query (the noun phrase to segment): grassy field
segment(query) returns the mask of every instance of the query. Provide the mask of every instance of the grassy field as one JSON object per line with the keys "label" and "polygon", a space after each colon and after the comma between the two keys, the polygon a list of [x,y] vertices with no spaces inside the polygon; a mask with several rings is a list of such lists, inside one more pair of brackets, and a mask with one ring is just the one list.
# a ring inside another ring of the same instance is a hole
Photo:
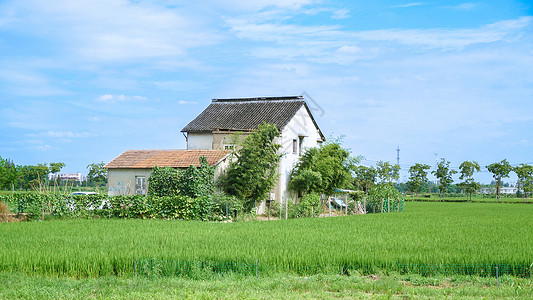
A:
{"label": "grassy field", "polygon": [[[465,202],[488,203],[533,203],[533,199],[529,198],[519,198],[514,195],[502,195],[500,199],[496,199],[495,195],[490,195],[476,194],[472,195],[471,201],[466,195],[462,194],[457,194],[449,193],[445,195],[444,202]],[[437,202],[441,201],[439,195],[435,193],[431,194],[424,193],[419,195],[418,198],[410,194],[405,196],[405,200],[408,201],[433,202]]]}
{"label": "grassy field", "polygon": [[531,264],[533,260],[533,205],[514,204],[456,203],[427,203],[415,202],[406,204],[406,211],[402,213],[377,214],[330,218],[300,219],[284,221],[228,223],[215,223],[151,220],[125,220],[103,219],[10,223],[0,223],[0,271],[79,277],[94,277],[108,275],[133,276],[135,258],[152,258],[253,263],[257,259],[262,266],[277,266],[291,270],[299,266],[326,265],[337,266],[362,264],[380,265],[392,262],[442,264]]}
{"label": "grassy field", "polygon": [[238,278],[226,277],[207,280],[193,280],[181,278],[128,278],[112,276],[78,279],[63,277],[37,275],[31,276],[25,274],[0,272],[0,299],[177,299],[324,299],[329,298],[352,299],[470,299],[478,298],[485,299],[500,299],[504,298],[521,299],[533,299],[533,280],[511,277],[501,277],[498,282],[493,278],[469,277],[423,277],[414,275],[402,276],[391,275],[351,276],[318,275],[305,277],[288,275],[278,277],[256,278],[252,277]]}

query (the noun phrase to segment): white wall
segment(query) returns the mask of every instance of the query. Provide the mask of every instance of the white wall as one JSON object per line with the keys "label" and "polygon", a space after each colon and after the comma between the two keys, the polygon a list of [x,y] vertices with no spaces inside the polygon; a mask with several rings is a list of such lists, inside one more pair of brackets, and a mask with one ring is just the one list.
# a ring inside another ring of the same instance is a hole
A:
{"label": "white wall", "polygon": [[213,145],[213,134],[211,133],[188,133],[187,138],[187,149],[191,150],[195,150],[212,149]]}
{"label": "white wall", "polygon": [[127,195],[136,195],[136,184],[135,180],[136,176],[144,176],[147,180],[151,173],[151,169],[108,169],[108,196]]}
{"label": "white wall", "polygon": [[[295,199],[292,194],[288,192],[287,187],[291,170],[298,161],[300,154],[304,153],[306,148],[317,147],[321,137],[310,116],[305,107],[301,107],[300,109],[282,131],[280,143],[282,145],[281,150],[284,155],[281,160],[279,169],[280,175],[276,192],[276,200],[278,201],[283,200],[283,204],[285,200],[291,201]],[[293,140],[296,139],[298,147],[296,153],[293,153]],[[304,136],[302,142],[301,149],[299,149],[299,136]]]}

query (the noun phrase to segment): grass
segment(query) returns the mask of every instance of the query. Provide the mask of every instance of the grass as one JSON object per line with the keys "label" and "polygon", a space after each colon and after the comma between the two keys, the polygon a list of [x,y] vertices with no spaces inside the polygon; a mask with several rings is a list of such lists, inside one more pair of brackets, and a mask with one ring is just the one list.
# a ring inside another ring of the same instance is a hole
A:
{"label": "grass", "polygon": [[464,277],[447,278],[437,277],[402,276],[398,275],[349,276],[318,275],[305,277],[287,275],[262,278],[237,278],[227,277],[208,280],[193,280],[181,278],[159,278],[155,279],[108,276],[97,278],[76,279],[65,277],[34,275],[28,275],[16,272],[12,273],[0,272],[0,299],[115,299],[119,298],[152,299],[213,299],[311,299],[322,298],[361,299],[420,298],[424,299],[475,298],[518,298],[529,299],[533,297],[533,280],[503,276],[497,286],[494,278]]}
{"label": "grass", "polygon": [[[465,202],[488,203],[533,203],[533,198],[519,198],[514,195],[502,195],[500,199],[496,199],[494,195],[473,194],[471,200],[464,194],[447,193],[444,198],[444,202]],[[430,194],[426,193],[421,193],[418,197],[411,195],[406,195],[405,200],[410,202],[414,200],[414,201],[425,202],[437,202],[441,201],[439,194],[434,193]]]}
{"label": "grass", "polygon": [[30,274],[65,275],[79,278],[112,275],[133,276],[135,258],[151,258],[254,263],[257,258],[260,265],[280,267],[289,271],[295,270],[300,266],[325,265],[338,266],[364,264],[377,265],[394,262],[440,264],[482,264],[489,263],[512,264],[531,264],[533,259],[533,218],[533,205],[515,204],[455,203],[429,203],[415,202],[406,204],[406,212],[329,218],[302,219],[268,222],[216,223],[152,220],[122,220],[112,219],[60,220],[40,222],[0,223],[0,271],[19,272]]}

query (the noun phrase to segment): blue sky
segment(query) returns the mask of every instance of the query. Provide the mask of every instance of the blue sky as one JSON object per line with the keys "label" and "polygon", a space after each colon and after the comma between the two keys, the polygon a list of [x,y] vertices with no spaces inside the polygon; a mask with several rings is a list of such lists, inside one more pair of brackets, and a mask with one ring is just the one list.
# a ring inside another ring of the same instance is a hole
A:
{"label": "blue sky", "polygon": [[[207,106],[212,98],[296,95],[306,92],[324,111],[315,117],[325,135],[344,135],[344,146],[367,159],[364,164],[370,165],[379,160],[394,162],[399,145],[403,179],[409,166],[415,163],[435,164],[435,153],[449,160],[454,168],[466,160],[476,160],[483,166],[506,158],[513,164],[533,163],[533,7],[526,1],[324,1],[302,0],[210,1],[61,1],[0,1],[0,157],[12,159],[16,164],[33,164],[60,161],[66,163],[65,172],[85,172],[89,163],[111,160],[127,149],[158,149],[185,148],[185,139],[179,131]],[[490,182],[490,173],[480,172],[475,179]]]}

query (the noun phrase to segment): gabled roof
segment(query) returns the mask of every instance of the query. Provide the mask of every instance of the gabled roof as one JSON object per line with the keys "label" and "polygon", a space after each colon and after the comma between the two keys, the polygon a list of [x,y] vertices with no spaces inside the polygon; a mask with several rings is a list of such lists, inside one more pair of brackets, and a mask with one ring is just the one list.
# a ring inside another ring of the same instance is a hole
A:
{"label": "gabled roof", "polygon": [[229,155],[231,151],[213,150],[127,150],[107,164],[104,168],[113,169],[150,169],[157,165],[159,167],[186,168],[191,165],[200,166],[199,160],[201,156],[205,156],[209,165],[213,166]]}
{"label": "gabled roof", "polygon": [[288,96],[286,97],[270,97],[248,98],[218,99],[213,99],[211,104],[199,115],[181,130],[183,132],[211,132],[216,130],[249,131],[253,130],[264,123],[274,124],[281,131],[289,122],[302,106],[306,108],[321,136],[323,137],[305,101],[303,96]]}

